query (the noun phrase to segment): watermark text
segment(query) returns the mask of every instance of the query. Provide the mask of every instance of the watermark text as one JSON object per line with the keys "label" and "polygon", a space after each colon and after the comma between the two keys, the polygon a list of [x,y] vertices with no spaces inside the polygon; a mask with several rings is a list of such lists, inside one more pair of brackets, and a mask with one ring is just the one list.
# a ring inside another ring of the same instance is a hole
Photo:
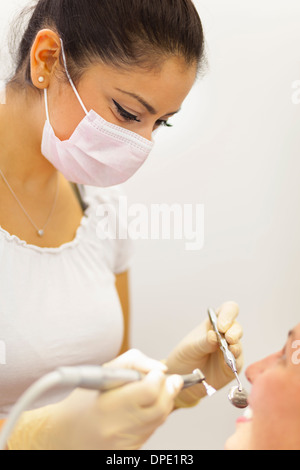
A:
{"label": "watermark text", "polygon": [[293,342],[292,347],[293,351],[294,349],[296,350],[292,355],[292,363],[295,365],[299,365],[300,363],[300,340],[297,340]]}
{"label": "watermark text", "polygon": [[128,204],[127,196],[121,196],[119,200],[118,206],[111,204],[102,204],[97,207],[97,217],[99,217],[99,221],[97,225],[97,237],[103,240],[108,239],[156,240],[185,240],[185,249],[188,251],[198,251],[204,248],[204,219],[205,213],[203,204],[151,204],[149,208],[146,204]]}

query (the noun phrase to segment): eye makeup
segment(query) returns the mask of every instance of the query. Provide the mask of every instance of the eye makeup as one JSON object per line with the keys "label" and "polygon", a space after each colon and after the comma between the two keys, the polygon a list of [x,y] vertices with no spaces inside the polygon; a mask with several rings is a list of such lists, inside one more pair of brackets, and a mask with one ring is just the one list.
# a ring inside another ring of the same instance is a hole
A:
{"label": "eye makeup", "polygon": [[156,123],[157,127],[162,126],[163,126],[170,128],[174,126],[171,124],[166,120],[158,120]]}
{"label": "eye makeup", "polygon": [[114,100],[112,100],[114,104],[119,115],[127,121],[132,121],[141,122],[138,118],[138,116],[132,114],[127,111],[118,103]]}
{"label": "eye makeup", "polygon": [[[114,100],[112,100],[115,106],[117,113],[124,119],[129,122],[141,122],[135,114],[130,113],[123,108],[119,103]],[[172,126],[167,120],[160,120],[156,121],[156,127],[164,126],[169,128],[174,126]]]}

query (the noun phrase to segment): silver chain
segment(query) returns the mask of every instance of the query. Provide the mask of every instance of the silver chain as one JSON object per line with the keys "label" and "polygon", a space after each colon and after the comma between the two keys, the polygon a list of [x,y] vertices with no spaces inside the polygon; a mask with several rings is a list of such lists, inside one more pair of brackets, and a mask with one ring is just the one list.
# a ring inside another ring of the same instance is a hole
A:
{"label": "silver chain", "polygon": [[18,204],[36,230],[39,237],[43,237],[46,229],[54,212],[56,205],[58,197],[59,189],[59,175],[57,172],[57,185],[55,197],[53,205],[47,220],[46,223],[43,228],[39,229],[30,216],[11,187],[3,173],[1,169],[0,170],[0,174],[8,187],[10,191],[16,200]]}

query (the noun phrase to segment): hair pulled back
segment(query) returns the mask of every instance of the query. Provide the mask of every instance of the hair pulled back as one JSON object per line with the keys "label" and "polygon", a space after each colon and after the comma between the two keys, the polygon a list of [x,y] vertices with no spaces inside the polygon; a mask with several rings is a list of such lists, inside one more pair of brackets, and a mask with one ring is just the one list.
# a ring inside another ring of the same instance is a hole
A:
{"label": "hair pulled back", "polygon": [[185,58],[187,65],[196,64],[199,71],[204,60],[204,36],[201,21],[192,0],[39,0],[30,10],[31,16],[22,39],[17,49],[15,73],[9,83],[32,87],[30,68],[30,52],[36,36],[39,31],[45,28],[53,29],[63,40],[71,76],[75,82],[79,80],[86,68],[96,60],[106,64],[121,67],[139,66],[147,68],[152,68],[159,65],[166,58],[175,55]]}

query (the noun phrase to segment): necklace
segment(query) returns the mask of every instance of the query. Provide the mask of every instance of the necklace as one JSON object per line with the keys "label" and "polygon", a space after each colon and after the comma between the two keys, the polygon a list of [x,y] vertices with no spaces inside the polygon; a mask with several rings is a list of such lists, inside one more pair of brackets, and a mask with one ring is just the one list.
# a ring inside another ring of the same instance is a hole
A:
{"label": "necklace", "polygon": [[3,173],[1,169],[0,170],[0,174],[8,187],[10,191],[25,214],[26,216],[29,220],[36,230],[37,234],[39,237],[43,237],[45,233],[46,228],[48,225],[55,209],[58,197],[59,189],[59,178],[57,173],[57,185],[55,197],[53,205],[47,220],[43,228],[38,228],[22,204],[9,184]]}

